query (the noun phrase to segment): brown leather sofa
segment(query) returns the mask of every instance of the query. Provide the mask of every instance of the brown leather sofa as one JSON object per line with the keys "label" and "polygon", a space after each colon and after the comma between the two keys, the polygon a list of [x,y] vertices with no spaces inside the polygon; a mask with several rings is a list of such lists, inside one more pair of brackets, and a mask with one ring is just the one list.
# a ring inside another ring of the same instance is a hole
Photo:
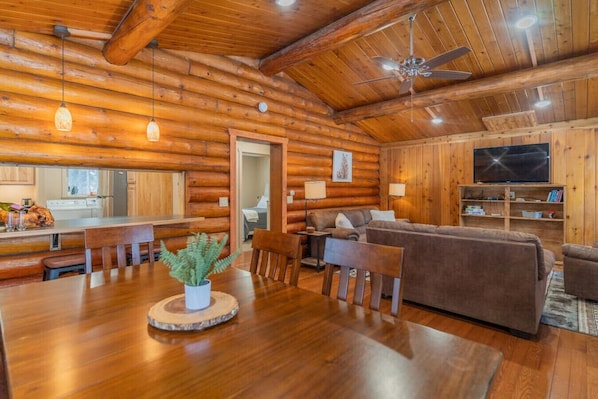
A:
{"label": "brown leather sofa", "polygon": [[377,221],[371,221],[367,229],[367,242],[404,247],[404,299],[410,301],[505,327],[516,335],[526,337],[536,334],[544,305],[547,278],[554,264],[554,253],[544,249],[538,237],[532,234],[468,227],[427,225],[423,224]]}
{"label": "brown leather sofa", "polygon": [[562,247],[563,258],[564,288],[566,293],[572,295],[591,300],[598,301],[598,243],[594,243],[592,247],[575,244],[564,244]]}

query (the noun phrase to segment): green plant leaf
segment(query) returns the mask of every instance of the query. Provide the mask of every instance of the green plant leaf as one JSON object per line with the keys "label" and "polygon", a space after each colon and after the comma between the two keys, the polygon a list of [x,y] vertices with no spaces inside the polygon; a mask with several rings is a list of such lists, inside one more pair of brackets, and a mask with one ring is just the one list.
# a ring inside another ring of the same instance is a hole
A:
{"label": "green plant leaf", "polygon": [[180,282],[192,286],[196,286],[201,285],[206,278],[210,275],[223,272],[239,255],[240,251],[230,254],[226,258],[219,259],[222,252],[228,241],[228,235],[225,235],[220,242],[214,237],[210,237],[204,233],[196,233],[188,238],[186,248],[181,249],[175,254],[167,249],[162,240],[160,245],[161,249],[160,259],[170,270],[170,276],[176,279]]}

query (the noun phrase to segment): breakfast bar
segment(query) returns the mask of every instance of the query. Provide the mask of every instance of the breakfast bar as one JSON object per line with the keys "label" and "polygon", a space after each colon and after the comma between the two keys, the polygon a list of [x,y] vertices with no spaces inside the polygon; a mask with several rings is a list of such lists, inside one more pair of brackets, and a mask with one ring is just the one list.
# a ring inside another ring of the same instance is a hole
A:
{"label": "breakfast bar", "polygon": [[4,232],[0,232],[0,239],[29,237],[68,233],[72,233],[83,232],[84,229],[92,227],[110,227],[134,225],[150,223],[156,226],[198,222],[206,219],[203,217],[187,217],[179,215],[168,215],[164,216],[129,216],[107,217],[85,218],[62,220],[58,220],[54,222],[54,226],[33,228],[22,231]]}
{"label": "breakfast bar", "polygon": [[179,215],[168,215],[164,216],[132,216],[93,218],[84,218],[55,221],[53,226],[32,228],[22,231],[0,232],[0,279],[9,285],[11,279],[20,278],[41,279],[43,267],[42,263],[45,258],[65,255],[82,254],[84,250],[84,229],[92,227],[104,227],[127,226],[139,224],[152,224],[154,228],[154,235],[157,242],[164,241],[169,248],[179,248],[185,244],[188,236],[195,232],[205,231],[203,225],[204,217],[187,217]]}

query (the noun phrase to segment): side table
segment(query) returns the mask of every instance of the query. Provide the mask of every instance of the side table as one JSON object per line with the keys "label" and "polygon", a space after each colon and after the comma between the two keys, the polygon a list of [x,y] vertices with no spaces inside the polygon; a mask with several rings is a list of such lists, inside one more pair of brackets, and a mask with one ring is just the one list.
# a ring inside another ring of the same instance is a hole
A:
{"label": "side table", "polygon": [[301,263],[308,266],[315,267],[317,272],[319,272],[321,267],[321,263],[319,255],[320,253],[320,241],[333,234],[329,232],[319,231],[310,232],[304,231],[300,231],[296,234],[308,236],[308,248],[311,255],[311,239],[315,240],[316,248],[316,258],[310,256],[302,259]]}

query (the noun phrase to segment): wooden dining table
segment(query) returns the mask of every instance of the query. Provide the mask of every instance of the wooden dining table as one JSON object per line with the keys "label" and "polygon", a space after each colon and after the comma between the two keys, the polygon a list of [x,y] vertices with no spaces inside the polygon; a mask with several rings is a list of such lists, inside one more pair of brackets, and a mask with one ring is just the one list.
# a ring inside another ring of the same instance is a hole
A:
{"label": "wooden dining table", "polygon": [[503,356],[494,348],[311,292],[234,268],[212,277],[212,290],[235,296],[239,306],[238,313],[228,321],[200,331],[164,331],[148,324],[148,311],[154,304],[183,292],[183,286],[169,275],[165,264],[156,261],[155,266],[143,265],[0,289],[0,320],[8,390],[13,398],[232,398],[484,398]]}

